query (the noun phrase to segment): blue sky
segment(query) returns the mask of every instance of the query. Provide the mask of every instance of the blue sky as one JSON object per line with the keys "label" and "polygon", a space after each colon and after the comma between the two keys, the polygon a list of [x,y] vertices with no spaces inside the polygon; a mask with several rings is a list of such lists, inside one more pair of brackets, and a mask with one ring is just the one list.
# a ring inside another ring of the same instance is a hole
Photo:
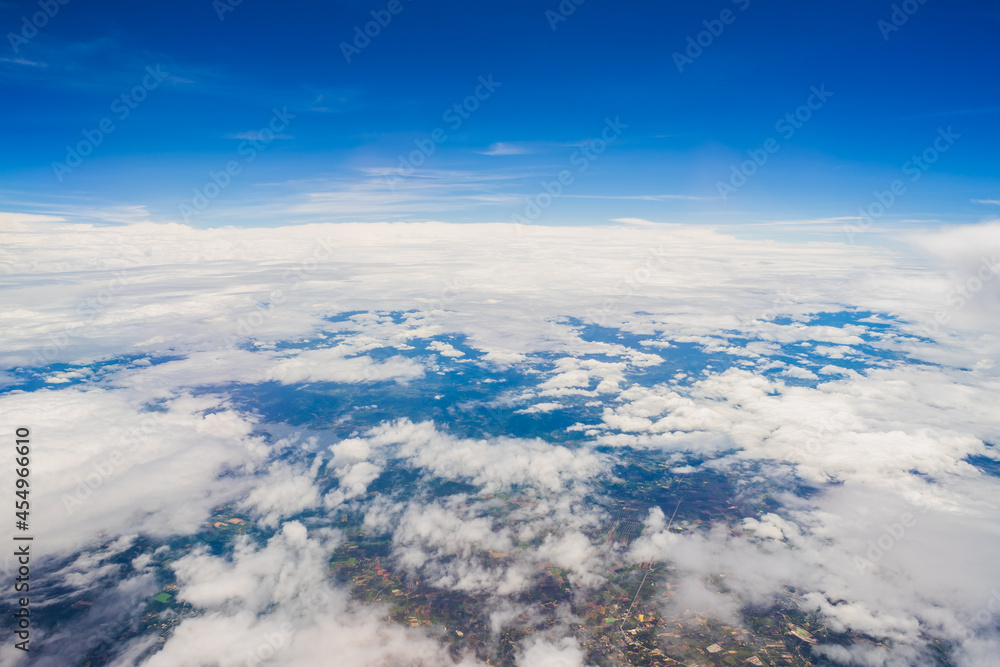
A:
{"label": "blue sky", "polygon": [[[995,167],[1000,99],[996,83],[1000,12],[992,2],[913,1],[895,12],[892,2],[801,3],[730,0],[697,3],[486,0],[474,4],[435,0],[265,3],[261,0],[202,0],[159,3],[52,1],[46,17],[38,2],[0,2],[5,38],[0,48],[5,146],[0,156],[0,211],[60,214],[79,221],[183,221],[193,226],[272,225],[320,221],[435,220],[458,222],[509,222],[515,214],[535,224],[593,224],[621,218],[729,226],[754,233],[840,234],[841,227],[899,181],[899,192],[873,222],[878,229],[976,222],[1000,213],[1000,182]],[[386,22],[369,41],[345,48],[374,16]],[[911,158],[927,150],[934,161],[915,170]],[[88,154],[77,163],[66,147],[81,147]]]}

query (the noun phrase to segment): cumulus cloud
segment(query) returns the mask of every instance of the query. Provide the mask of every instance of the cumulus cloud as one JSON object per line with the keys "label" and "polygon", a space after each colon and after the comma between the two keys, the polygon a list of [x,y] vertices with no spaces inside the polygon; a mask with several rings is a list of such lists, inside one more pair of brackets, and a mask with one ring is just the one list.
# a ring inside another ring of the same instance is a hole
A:
{"label": "cumulus cloud", "polygon": [[[243,665],[247,663],[318,665],[334,654],[346,664],[374,667],[387,664],[422,666],[481,664],[472,659],[454,660],[434,641],[419,632],[385,623],[379,609],[352,604],[342,591],[329,586],[325,579],[326,555],[339,539],[334,531],[321,531],[311,535],[301,523],[289,522],[261,548],[244,539],[238,542],[231,558],[218,557],[201,550],[172,564],[181,585],[179,596],[203,612],[199,615],[183,620],[161,649],[145,663],[154,667],[179,667],[192,664]],[[143,645],[128,647],[116,664],[126,664]]]}
{"label": "cumulus cloud", "polygon": [[[47,482],[32,490],[38,538],[55,554],[92,542],[96,534],[141,532],[158,536],[195,532],[213,506],[234,500],[250,490],[251,480],[243,474],[219,478],[226,469],[252,474],[269,454],[263,440],[254,433],[254,418],[232,409],[220,395],[174,393],[164,400],[155,392],[128,392],[77,386],[56,391],[45,389],[27,393],[13,393],[0,397],[0,410],[18,423],[31,424],[33,436],[45,445],[36,447],[32,463],[32,475]],[[5,470],[1,480],[13,488],[12,472]],[[157,409],[152,411],[146,401],[158,400]]]}
{"label": "cumulus cloud", "polygon": [[530,583],[531,571],[525,564],[486,566],[478,556],[487,552],[504,553],[514,550],[510,530],[499,526],[492,517],[481,515],[475,507],[464,506],[463,499],[459,498],[442,503],[423,506],[411,504],[401,516],[392,534],[395,555],[401,567],[431,580],[436,587],[486,595],[506,596],[526,589]]}
{"label": "cumulus cloud", "polygon": [[469,479],[487,493],[494,493],[518,485],[527,484],[553,492],[564,490],[575,481],[586,481],[606,469],[607,463],[602,456],[588,449],[573,449],[539,440],[502,437],[491,440],[478,440],[459,438],[438,430],[432,422],[415,423],[404,419],[389,423],[385,423],[366,432],[363,439],[352,439],[338,444],[336,451],[379,452],[379,456],[392,456],[441,477]]}
{"label": "cumulus cloud", "polygon": [[402,357],[394,357],[377,364],[369,356],[355,357],[344,357],[344,350],[334,348],[301,351],[279,361],[266,370],[264,379],[277,381],[287,384],[311,382],[355,382],[392,379],[411,379],[422,376],[425,370],[420,364]]}
{"label": "cumulus cloud", "polygon": [[443,356],[446,357],[456,358],[465,356],[465,353],[455,348],[451,344],[441,341],[434,340],[427,347],[438,352]]}
{"label": "cumulus cloud", "polygon": [[534,638],[526,640],[523,651],[517,663],[519,667],[583,667],[585,663],[585,655],[578,641],[572,637],[565,637],[555,642],[540,638]]}
{"label": "cumulus cloud", "polygon": [[239,506],[261,516],[260,521],[262,525],[273,528],[278,526],[282,519],[296,515],[317,505],[319,501],[319,493],[312,480],[315,470],[311,471],[312,475],[301,469],[279,461],[270,464],[266,474],[255,480],[254,487]]}
{"label": "cumulus cloud", "polygon": [[537,558],[551,562],[560,567],[571,570],[569,577],[571,583],[591,587],[604,581],[607,564],[599,557],[597,549],[585,535],[575,530],[561,535],[547,534],[538,550]]}

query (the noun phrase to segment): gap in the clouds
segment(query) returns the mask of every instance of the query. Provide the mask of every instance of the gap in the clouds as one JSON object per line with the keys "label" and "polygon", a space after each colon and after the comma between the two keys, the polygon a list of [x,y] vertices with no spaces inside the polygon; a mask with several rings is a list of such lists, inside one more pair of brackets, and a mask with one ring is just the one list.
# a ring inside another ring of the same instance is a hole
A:
{"label": "gap in the clouds", "polygon": [[[599,488],[615,521],[608,533],[609,539],[623,539],[628,543],[642,536],[643,522],[651,507],[659,507],[675,534],[697,531],[718,536],[717,528],[725,526],[733,537],[743,535],[742,520],[781,511],[789,494],[802,498],[814,497],[822,491],[791,478],[781,481],[760,474],[766,462],[748,463],[714,469],[708,459],[676,453],[618,450],[621,457],[614,470],[614,479]],[[658,593],[641,597],[647,605],[639,608],[647,615],[660,614],[665,622],[647,637],[648,626],[629,621],[642,644],[636,644],[628,664],[652,664],[642,646],[660,646],[675,664],[746,664],[755,655],[766,655],[777,664],[828,664],[822,657],[812,653],[813,640],[848,646],[857,641],[876,641],[850,632],[837,632],[825,627],[816,614],[799,609],[800,593],[790,589],[778,592],[766,606],[744,606],[737,611],[741,622],[734,626],[710,613],[697,613],[671,601],[678,589],[691,585],[716,595],[732,595],[726,572],[709,573],[704,580],[694,583],[673,567],[668,551],[666,561],[650,563]],[[618,592],[611,581],[607,588],[594,592],[609,604],[606,614],[616,626],[621,620],[620,610],[631,605],[632,594],[641,589],[638,581]],[[716,647],[708,652],[722,661],[705,663],[706,647]]]}
{"label": "gap in the clouds", "polygon": [[392,541],[390,537],[368,535],[353,526],[344,527],[346,540],[331,556],[330,568],[333,578],[349,589],[355,601],[366,606],[382,604],[389,620],[403,626],[434,628],[434,632],[449,648],[456,659],[460,653],[471,652],[482,660],[492,659],[498,665],[512,664],[503,657],[513,657],[517,647],[515,642],[504,647],[491,632],[489,621],[489,604],[479,596],[462,591],[436,586],[425,577],[413,574],[397,566],[392,556]]}
{"label": "gap in the clouds", "polygon": [[[755,343],[764,343],[779,346],[779,351],[762,354],[762,358],[786,365],[763,370],[759,374],[774,379],[779,379],[787,385],[813,388],[851,370],[863,376],[873,369],[884,368],[901,363],[928,365],[904,352],[880,344],[885,338],[914,341],[918,339],[899,330],[901,321],[893,315],[869,311],[848,309],[841,311],[816,313],[799,318],[780,316],[760,321],[776,326],[789,327],[798,325],[843,329],[847,327],[860,327],[861,331],[851,332],[864,342],[847,344],[810,338],[782,344],[760,335],[748,335],[746,331],[728,330],[723,332],[731,343],[745,346]],[[816,377],[807,377],[808,373]]]}
{"label": "gap in the clouds", "polygon": [[510,435],[519,431],[531,431],[533,426],[519,423],[527,418],[502,408],[491,407],[491,403],[498,400],[504,387],[492,393],[486,389],[494,385],[463,385],[457,388],[442,377],[432,374],[420,382],[402,385],[392,382],[374,382],[350,385],[331,383],[319,383],[304,385],[285,385],[273,383],[206,388],[207,393],[226,391],[235,407],[258,414],[265,421],[283,422],[296,426],[325,431],[338,439],[356,436],[380,424],[406,418],[414,422],[433,421],[457,436],[477,438]]}
{"label": "gap in the clouds", "polygon": [[363,315],[367,313],[367,311],[357,310],[355,311],[344,311],[324,318],[324,320],[332,323],[349,322],[354,316]]}
{"label": "gap in the clouds", "polygon": [[397,464],[390,466],[379,474],[368,486],[368,494],[386,494],[391,496],[393,492],[405,490],[409,493],[414,493],[419,489],[422,478],[419,469]]}
{"label": "gap in the clouds", "polygon": [[[376,502],[399,503],[420,515],[428,507],[460,508],[509,528],[512,515],[538,503],[536,489],[513,486],[504,491],[483,495],[481,489],[465,483],[433,477],[423,478],[413,469],[403,469],[377,479],[366,496],[338,508],[336,526],[343,532],[344,540],[330,557],[330,570],[334,578],[350,590],[354,600],[363,605],[384,604],[388,620],[404,626],[424,627],[442,640],[457,659],[465,652],[498,666],[514,667],[522,640],[534,632],[545,632],[560,624],[554,605],[572,605],[577,597],[565,576],[569,571],[550,564],[528,574],[531,581],[526,590],[496,597],[489,582],[501,577],[505,569],[514,565],[518,558],[515,552],[540,546],[544,534],[499,553],[483,547],[465,555],[434,549],[403,557],[414,545],[399,540],[393,528],[370,530],[364,520]],[[497,634],[491,630],[491,613],[514,604],[533,609],[531,616],[520,614],[516,624]],[[454,579],[469,568],[480,573],[464,585]],[[487,577],[487,583],[478,582],[479,577]]]}
{"label": "gap in the clouds", "polygon": [[[970,455],[964,461],[974,466],[985,474],[995,477],[1000,477],[1000,459],[979,455]],[[988,447],[994,447],[993,445],[987,444]]]}
{"label": "gap in the clouds", "polygon": [[[650,509],[658,506],[668,518],[676,512],[675,525],[707,528],[720,521],[731,526],[746,517],[755,517],[778,510],[783,505],[776,495],[785,491],[804,497],[815,491],[807,487],[781,488],[763,488],[740,483],[743,479],[755,475],[751,465],[745,470],[722,472],[709,467],[701,467],[707,460],[694,456],[681,457],[651,450],[616,449],[611,451],[617,455],[612,477],[600,486],[600,491],[607,499],[609,511],[624,508],[630,508],[637,511],[637,520],[641,523]],[[719,457],[726,456],[728,452],[720,452]]]}
{"label": "gap in the clouds", "polygon": [[[779,379],[787,385],[813,388],[852,371],[863,375],[875,368],[883,368],[901,362],[924,364],[902,352],[878,344],[886,336],[898,339],[917,340],[897,330],[899,321],[895,316],[859,310],[816,313],[799,319],[781,316],[761,321],[778,326],[807,325],[842,329],[846,326],[861,327],[857,334],[864,343],[847,345],[819,340],[804,340],[781,344],[745,330],[723,330],[717,344],[740,348],[756,343],[763,343],[780,347],[775,351],[764,351],[747,356],[709,347],[700,342],[680,342],[664,338],[662,333],[637,333],[582,321],[576,318],[563,318],[563,322],[573,327],[582,341],[621,346],[641,352],[655,354],[663,358],[663,362],[655,365],[629,365],[624,376],[631,381],[648,386],[656,383],[687,384],[707,374],[720,373],[735,367],[745,368],[772,379]],[[610,351],[608,355],[588,354],[579,357],[607,362],[620,361],[621,356]],[[669,348],[650,343],[670,343]]]}
{"label": "gap in the clouds", "polygon": [[[739,358],[722,352],[707,352],[697,343],[669,341],[670,347],[652,346],[649,342],[665,342],[656,335],[641,334],[593,323],[587,323],[580,319],[567,317],[563,321],[573,327],[580,339],[586,342],[622,346],[641,353],[654,354],[662,358],[663,362],[653,365],[639,365],[629,364],[624,373],[626,379],[647,386],[675,381],[681,376],[688,382],[708,372],[719,372],[733,366]],[[622,362],[621,353],[585,354],[577,358],[609,362]]]}
{"label": "gap in the clouds", "polygon": [[460,481],[437,478],[433,478],[428,481],[428,490],[431,495],[435,497],[445,497],[464,494],[468,495],[479,494],[480,488],[474,485]]}
{"label": "gap in the clouds", "polygon": [[594,323],[588,323],[581,319],[573,317],[566,317],[562,321],[567,324],[574,327],[581,340],[588,342],[595,342],[621,345],[638,350],[643,350],[642,342],[654,338],[649,335],[639,334]]}
{"label": "gap in the clouds", "polygon": [[335,323],[371,324],[373,322],[389,322],[396,325],[402,325],[415,316],[422,315],[423,311],[416,309],[412,309],[405,311],[393,310],[353,311],[343,311],[323,318],[326,322]]}
{"label": "gap in the clouds", "polygon": [[[867,330],[859,334],[866,342],[875,343],[888,334],[900,340],[910,343],[935,343],[934,339],[909,332],[902,331],[907,322],[896,315],[889,313],[851,309],[846,310],[815,313],[802,322],[811,326],[830,326],[840,328],[851,325],[863,327]],[[920,365],[934,366],[935,364],[918,359],[901,352],[884,358]],[[884,348],[875,348],[886,353]]]}
{"label": "gap in the clouds", "polygon": [[[862,328],[856,333],[865,343],[845,345],[822,341],[804,340],[781,345],[781,349],[752,358],[715,349],[707,350],[703,343],[670,341],[645,333],[641,334],[564,317],[557,321],[570,327],[582,342],[613,346],[606,354],[590,352],[576,355],[578,359],[612,363],[624,361],[623,350],[656,355],[662,359],[662,363],[642,364],[628,363],[622,375],[629,381],[648,386],[661,383],[687,384],[707,374],[723,372],[729,368],[763,366],[754,372],[779,380],[790,386],[814,387],[852,371],[863,375],[874,368],[882,368],[904,361],[912,361],[905,354],[877,345],[881,337],[893,332],[898,320],[890,315],[879,315],[869,311],[845,311],[819,313],[799,319],[776,317],[770,323],[787,326],[795,324],[841,328],[848,325]],[[452,334],[429,337],[403,336],[403,343],[359,350],[358,354],[368,356],[377,362],[400,356],[424,362],[430,373],[454,377],[456,384],[499,381],[489,376],[493,368],[484,358],[484,353],[470,345],[464,335]],[[365,324],[425,324],[411,316],[419,311],[364,312],[351,311],[327,318],[331,322],[350,323],[356,327],[331,330],[300,341],[282,341],[273,347],[278,350],[316,349],[349,342]],[[543,362],[553,362],[565,356],[554,353],[534,353],[519,365],[543,372],[550,370]],[[736,346],[771,341],[742,331],[723,331],[727,338],[717,339]],[[455,350],[454,356],[438,355],[430,346],[445,343]],[[522,389],[530,383],[526,382],[507,384],[512,389]],[[489,407],[503,413],[502,400]],[[410,419],[421,419],[417,413],[409,412]],[[651,343],[669,343],[669,348]],[[519,429],[517,435],[524,435],[525,429]]]}
{"label": "gap in the clouds", "polygon": [[888,331],[900,323],[899,319],[894,315],[850,308],[837,311],[823,311],[809,314],[801,318],[793,318],[783,317],[775,318],[775,323],[787,325],[797,323],[803,323],[812,326],[826,326],[840,328],[850,325],[864,326],[865,328]]}
{"label": "gap in the clouds", "polygon": [[153,356],[128,354],[82,364],[54,363],[42,366],[9,368],[1,372],[9,378],[6,384],[0,385],[0,395],[15,392],[30,392],[46,389],[56,390],[74,387],[85,384],[96,384],[129,367],[138,368],[145,366],[154,366],[184,359],[184,356]]}
{"label": "gap in the clouds", "polygon": [[[319,382],[287,385],[274,382],[200,387],[195,393],[224,393],[240,409],[258,414],[262,420],[326,431],[339,438],[350,437],[385,422],[406,418],[413,422],[434,421],[457,437],[476,438],[505,436],[530,438],[537,437],[568,443],[580,441],[585,436],[567,429],[581,419],[597,419],[601,413],[598,406],[586,406],[578,396],[566,399],[575,409],[529,414],[521,413],[512,396],[537,387],[538,375],[527,364],[506,368],[497,368],[462,357],[456,360],[438,355],[427,346],[436,341],[447,342],[460,350],[468,349],[459,336],[409,340],[410,350],[387,347],[371,349],[363,352],[377,362],[400,355],[427,363],[428,371],[424,377],[404,383],[389,380],[354,383]],[[543,355],[533,361],[550,367],[553,363],[554,355]]]}
{"label": "gap in the clouds", "polygon": [[140,663],[157,651],[182,620],[201,614],[192,605],[177,598],[178,583],[169,564],[196,551],[204,551],[214,556],[227,558],[233,555],[237,536],[242,536],[261,546],[276,530],[261,529],[246,512],[233,505],[223,505],[215,508],[206,522],[195,533],[159,538],[143,534],[112,539],[100,534],[96,543],[74,553],[38,560],[32,578],[32,600],[38,611],[31,620],[43,639],[40,644],[32,644],[32,654],[42,659],[51,655],[58,662],[71,654],[78,658],[74,665],[111,664],[130,641],[143,637],[160,637],[140,659]]}
{"label": "gap in the clouds", "polygon": [[[32,645],[32,653],[40,658],[50,655],[58,659],[67,655],[79,655],[79,664],[110,664],[124,644],[137,637],[150,634],[168,636],[179,621],[195,612],[191,605],[177,600],[173,570],[164,566],[201,544],[211,544],[211,537],[203,531],[197,535],[160,540],[141,535],[104,541],[72,555],[42,561],[32,579],[33,604],[39,606],[32,622],[45,639],[39,646]],[[149,559],[145,566],[136,569],[135,560],[141,557]],[[165,602],[154,598],[164,593],[170,597]]]}
{"label": "gap in the clouds", "polygon": [[[821,655],[813,653],[812,642],[821,642],[825,645],[850,646],[861,637],[853,633],[837,632],[825,627],[816,614],[802,611],[797,605],[798,597],[795,591],[785,590],[769,605],[765,607],[749,605],[741,609],[740,616],[745,627],[755,635],[764,637],[777,635],[781,640],[776,647],[767,652],[772,659],[776,658],[782,661],[775,664],[799,664],[803,658],[809,662],[805,664],[834,665]],[[810,641],[806,641],[800,636],[796,635],[803,631]]]}

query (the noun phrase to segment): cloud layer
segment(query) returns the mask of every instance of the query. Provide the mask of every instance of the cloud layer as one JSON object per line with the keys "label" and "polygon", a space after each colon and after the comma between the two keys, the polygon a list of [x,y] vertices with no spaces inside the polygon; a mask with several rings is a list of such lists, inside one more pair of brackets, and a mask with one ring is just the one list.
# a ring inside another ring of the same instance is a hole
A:
{"label": "cloud layer", "polygon": [[[995,561],[1000,548],[996,463],[1000,429],[993,269],[994,227],[956,229],[914,241],[934,262],[871,248],[742,240],[703,229],[672,227],[550,229],[507,225],[319,225],[278,229],[193,229],[180,226],[66,227],[60,221],[7,218],[0,266],[9,268],[0,323],[2,421],[33,428],[33,522],[51,608],[90,596],[92,606],[52,632],[37,664],[55,664],[53,650],[82,660],[93,647],[73,644],[71,636],[114,626],[136,636],[113,656],[113,664],[180,665],[317,664],[333,653],[351,664],[481,664],[471,647],[450,651],[435,629],[397,627],[379,605],[362,606],[328,576],[329,555],[348,539],[341,522],[358,515],[366,531],[387,538],[393,567],[438,589],[476,597],[489,607],[495,634],[515,625],[531,632],[515,649],[518,665],[586,665],[585,638],[564,610],[534,609],[520,597],[556,566],[583,597],[605,585],[610,568],[653,561],[671,570],[676,590],[651,602],[666,615],[701,609],[738,624],[744,609],[788,597],[831,629],[883,640],[883,644],[824,645],[815,649],[840,664],[926,664],[932,642],[949,642],[956,665],[985,665],[998,646]],[[712,474],[731,481],[744,514],[704,523],[671,522],[665,507],[643,507],[643,533],[636,541],[607,539],[611,488],[639,456],[655,457],[662,480]],[[157,633],[137,630],[144,601],[168,582],[189,611],[160,643]],[[222,509],[246,517],[256,532],[235,534],[224,546],[192,546]],[[483,411],[484,434],[477,437],[427,413]],[[275,417],[274,397],[313,412]],[[452,386],[480,393],[450,406]],[[394,488],[384,480],[406,473],[410,488]],[[447,496],[430,493],[444,482],[461,489]],[[0,657],[14,665],[21,657],[5,646]],[[1,470],[0,488],[13,485],[11,470]],[[750,509],[764,495],[774,500],[766,509]]]}

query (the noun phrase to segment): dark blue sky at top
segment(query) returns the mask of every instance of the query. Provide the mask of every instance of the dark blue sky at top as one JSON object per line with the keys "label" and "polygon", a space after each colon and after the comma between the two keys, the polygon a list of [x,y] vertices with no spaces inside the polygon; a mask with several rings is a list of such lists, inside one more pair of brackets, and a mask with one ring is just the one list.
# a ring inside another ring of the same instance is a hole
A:
{"label": "dark blue sky at top", "polygon": [[[182,206],[232,159],[241,171],[187,222],[196,226],[354,220],[508,221],[564,169],[574,180],[532,221],[541,224],[598,223],[617,218],[736,225],[799,221],[804,229],[828,229],[875,201],[872,194],[903,178],[908,188],[877,222],[884,227],[979,221],[1000,212],[996,157],[998,149],[1000,10],[995,3],[928,0],[885,40],[877,22],[891,19],[893,2],[800,3],[761,0],[615,3],[587,0],[553,30],[545,11],[558,11],[559,1],[400,1],[402,9],[349,64],[340,49],[388,0],[319,3],[243,0],[220,18],[212,0],[153,3],[70,0],[25,44],[0,43],[5,144],[0,161],[0,210],[58,214],[77,219],[182,221]],[[721,200],[718,183],[770,137],[781,147],[744,184]],[[908,159],[932,146],[941,127],[961,136],[915,183],[901,171]],[[680,73],[672,58],[726,9],[735,19]],[[170,75],[122,120],[110,104],[142,82],[146,67],[158,65]],[[476,91],[478,77],[490,77],[502,85],[453,131],[442,113]],[[787,139],[774,123],[807,101],[812,86],[824,87],[834,95]],[[115,126],[80,164],[59,179],[53,166],[108,117]],[[608,117],[629,125],[582,173],[573,157],[589,139],[600,136]],[[447,134],[416,172],[387,187],[400,160],[441,126]],[[295,117],[248,162],[240,147],[285,106]],[[37,2],[0,2],[2,32],[20,34],[23,18],[41,10]]]}

